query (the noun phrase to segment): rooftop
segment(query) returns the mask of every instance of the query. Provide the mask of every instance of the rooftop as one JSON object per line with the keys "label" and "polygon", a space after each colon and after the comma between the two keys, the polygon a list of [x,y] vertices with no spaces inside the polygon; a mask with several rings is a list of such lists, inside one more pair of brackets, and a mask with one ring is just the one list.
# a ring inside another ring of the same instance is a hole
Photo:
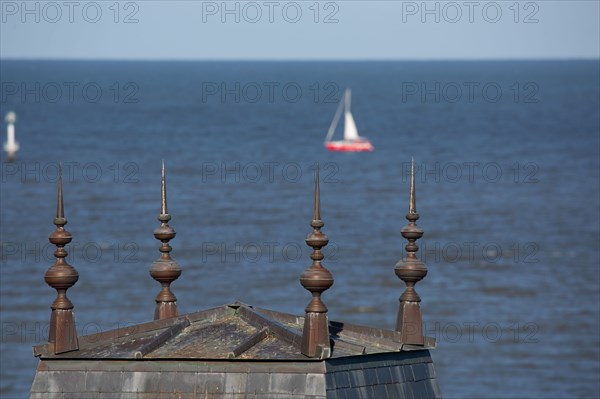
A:
{"label": "rooftop", "polygon": [[396,264],[394,272],[406,285],[396,317],[395,331],[330,321],[320,295],[334,284],[333,274],[321,263],[325,256],[320,250],[330,242],[322,230],[318,165],[315,170],[314,211],[310,232],[304,242],[313,249],[310,257],[313,263],[300,276],[300,283],[312,296],[302,316],[258,308],[240,302],[194,313],[179,315],[176,298],[170,286],[184,271],[171,256],[170,242],[177,234],[169,224],[165,171],[162,165],[160,226],[153,233],[160,242],[160,257],[150,267],[150,275],[162,286],[155,300],[154,321],[85,336],[77,336],[73,308],[66,291],[80,279],[76,269],[67,263],[65,247],[73,238],[64,227],[67,223],[64,213],[62,179],[59,174],[56,228],[48,240],[56,246],[56,261],[45,273],[45,281],[58,292],[52,305],[48,343],[34,347],[34,354],[40,361],[29,399],[134,398],[228,398],[267,397],[324,398],[440,397],[429,349],[435,348],[435,340],[423,335],[421,299],[413,286],[427,275],[427,267],[415,256],[418,249],[416,242],[424,233],[416,224],[417,218],[413,166],[407,224],[402,230],[402,236],[408,240],[406,247],[407,255]]}
{"label": "rooftop", "polygon": [[300,351],[304,317],[253,307],[240,302],[207,310],[176,317],[90,335],[78,337],[79,350],[55,354],[51,343],[34,347],[34,354],[43,359],[214,359],[300,361],[317,361],[327,358],[337,358],[370,354],[416,350],[431,349],[435,346],[434,340],[427,338],[425,346],[402,344],[400,332],[355,325],[333,321],[329,321],[329,329],[331,349],[321,348],[319,355],[313,358],[303,355]]}

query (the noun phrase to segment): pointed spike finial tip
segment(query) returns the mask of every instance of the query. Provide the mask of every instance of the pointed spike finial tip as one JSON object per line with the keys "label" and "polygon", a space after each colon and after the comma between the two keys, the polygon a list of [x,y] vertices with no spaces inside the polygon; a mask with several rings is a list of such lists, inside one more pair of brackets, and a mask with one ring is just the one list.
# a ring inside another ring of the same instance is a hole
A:
{"label": "pointed spike finial tip", "polygon": [[64,218],[63,192],[62,175],[62,162],[59,162],[59,169],[58,188],[57,209],[56,219],[57,218]]}
{"label": "pointed spike finial tip", "polygon": [[316,162],[315,173],[315,192],[314,207],[314,211],[313,220],[320,220],[320,198],[319,177],[319,171],[318,162]]}
{"label": "pointed spike finial tip", "polygon": [[167,201],[166,184],[165,169],[164,162],[164,158],[162,161],[161,188],[161,214],[166,214],[168,213],[167,208]]}
{"label": "pointed spike finial tip", "polygon": [[417,213],[416,208],[415,184],[414,162],[414,158],[412,158],[411,167],[411,177],[410,192],[409,209],[409,213],[413,213],[411,214]]}

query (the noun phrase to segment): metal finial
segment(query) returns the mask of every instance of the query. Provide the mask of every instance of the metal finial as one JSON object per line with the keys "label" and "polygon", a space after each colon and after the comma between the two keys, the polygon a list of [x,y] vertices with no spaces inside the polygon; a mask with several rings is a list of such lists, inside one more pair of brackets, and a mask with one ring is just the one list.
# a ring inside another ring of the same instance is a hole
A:
{"label": "metal finial", "polygon": [[162,167],[161,188],[161,214],[168,214],[167,207],[167,201],[166,184],[165,169],[164,162],[164,158],[162,161]]}
{"label": "metal finial", "polygon": [[413,287],[427,275],[427,268],[425,264],[417,258],[416,253],[418,250],[417,240],[423,236],[423,230],[415,223],[419,218],[416,208],[414,176],[414,159],[411,176],[410,200],[409,211],[405,218],[410,222],[402,229],[401,234],[408,242],[405,248],[407,252],[406,257],[398,262],[395,267],[395,274],[406,283],[406,288],[400,299],[400,305],[397,316],[396,330],[400,332],[402,336],[402,342],[406,344],[420,345],[424,345],[425,339],[423,335],[422,322],[422,314],[420,305],[421,299]]}
{"label": "metal finial", "polygon": [[62,162],[60,162],[59,165],[59,171],[58,188],[57,209],[56,219],[64,219],[64,215],[63,194],[62,173]]}
{"label": "metal finial", "polygon": [[410,194],[409,207],[409,213],[417,213],[416,208],[415,182],[414,163],[414,158],[412,159],[411,174]]}
{"label": "metal finial", "polygon": [[49,337],[49,342],[54,344],[54,350],[55,354],[78,350],[78,344],[73,311],[74,306],[67,296],[65,292],[78,281],[79,276],[75,268],[68,264],[65,259],[68,255],[65,246],[72,241],[72,235],[63,228],[68,223],[64,215],[62,180],[62,166],[59,166],[58,194],[57,205],[57,212],[54,222],[56,229],[51,234],[48,241],[57,247],[54,254],[56,258],[55,263],[45,272],[45,281],[51,287],[57,290],[57,296],[51,307],[52,310],[51,315]]}
{"label": "metal finial", "polygon": [[314,217],[311,223],[313,230],[306,238],[306,244],[314,249],[311,255],[312,265],[301,274],[300,282],[304,288],[311,292],[312,298],[305,310],[305,318],[302,338],[301,353],[309,357],[318,357],[325,358],[330,356],[331,350],[328,327],[327,308],[321,299],[321,294],[333,285],[334,280],[332,274],[320,263],[324,258],[321,249],[328,244],[328,237],[320,231],[324,224],[320,218],[320,201],[319,184],[318,163],[315,172],[315,190]]}
{"label": "metal finial", "polygon": [[319,166],[317,161],[316,165],[315,174],[315,180],[314,207],[313,220],[319,220],[321,219],[320,214],[320,203],[319,172]]}
{"label": "metal finial", "polygon": [[156,305],[153,319],[157,320],[178,316],[177,300],[170,288],[170,284],[180,276],[182,271],[178,263],[170,257],[170,253],[172,249],[168,242],[175,237],[176,231],[167,223],[171,218],[167,211],[167,201],[164,159],[162,166],[161,191],[161,214],[157,217],[161,224],[154,232],[154,237],[162,242],[160,249],[161,257],[153,263],[149,271],[151,276],[162,285],[162,289],[155,299]]}

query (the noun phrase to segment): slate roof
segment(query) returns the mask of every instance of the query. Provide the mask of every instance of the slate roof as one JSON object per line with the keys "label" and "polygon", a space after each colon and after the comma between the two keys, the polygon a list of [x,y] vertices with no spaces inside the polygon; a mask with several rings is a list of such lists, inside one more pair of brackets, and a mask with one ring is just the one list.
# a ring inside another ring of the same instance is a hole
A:
{"label": "slate roof", "polygon": [[83,360],[41,360],[31,391],[30,399],[238,399],[246,398],[275,399],[352,399],[369,398],[373,399],[400,398],[412,399],[441,398],[434,367],[428,350],[388,353],[338,358],[315,362],[276,362],[257,362],[221,360],[205,361],[178,361],[172,360],[150,361],[132,361],[110,360],[97,361]]}
{"label": "slate roof", "polygon": [[429,349],[434,347],[435,340],[427,338],[425,347],[401,344],[398,332],[329,321],[331,352],[324,350],[314,359],[300,353],[303,323],[303,317],[257,308],[241,303],[236,303],[199,312],[90,335],[78,337],[79,350],[54,355],[52,343],[34,347],[34,353],[40,360],[29,399],[238,399],[247,398],[262,399],[429,398],[441,398]]}
{"label": "slate roof", "polygon": [[331,354],[327,349],[316,358],[309,358],[300,353],[300,347],[304,318],[284,313],[257,308],[241,303],[235,303],[170,319],[160,320],[105,332],[78,337],[79,350],[54,355],[52,343],[34,347],[34,354],[42,359],[145,359],[149,360],[172,359],[223,359],[315,362],[327,358],[338,358],[369,354],[429,349],[435,346],[434,339],[427,339],[425,347],[402,344],[398,332],[330,321]]}

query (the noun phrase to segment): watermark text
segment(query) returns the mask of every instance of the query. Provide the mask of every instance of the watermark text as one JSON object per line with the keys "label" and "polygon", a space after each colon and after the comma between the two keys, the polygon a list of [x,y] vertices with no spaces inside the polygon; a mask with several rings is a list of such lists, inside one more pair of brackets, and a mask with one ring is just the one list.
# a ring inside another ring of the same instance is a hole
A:
{"label": "watermark text", "polygon": [[[534,162],[516,162],[509,164],[503,164],[496,162],[468,161],[461,162],[435,162],[429,163],[423,162],[414,164],[415,175],[415,179],[423,183],[431,182],[440,183],[461,183],[465,182],[470,183],[482,182],[489,183],[496,183],[502,181],[510,181],[514,183],[532,184],[540,182],[539,175],[540,168],[538,164]],[[411,162],[402,162],[402,181],[409,181],[411,176],[412,166]]]}
{"label": "watermark text", "polygon": [[478,1],[403,1],[401,7],[402,23],[439,23],[453,24],[466,23],[470,24],[477,23],[484,23],[495,24],[503,22],[511,22],[517,24],[538,24],[540,7],[538,2],[528,1],[488,1],[484,2]]}
{"label": "watermark text", "polygon": [[430,103],[498,103],[502,101],[508,101],[516,103],[523,103],[527,104],[540,102],[539,93],[539,87],[538,83],[532,81],[522,82],[514,81],[509,83],[505,82],[487,81],[483,82],[475,81],[433,81],[429,82],[421,81],[403,81],[402,86],[401,99],[403,103],[412,102],[419,102],[423,104]]}
{"label": "watermark text", "polygon": [[68,81],[32,82],[2,81],[0,85],[1,101],[3,103],[10,101],[23,104],[34,103],[66,103],[70,104],[83,102],[93,104],[103,102],[108,102],[130,104],[139,102],[139,87],[137,83],[131,81],[123,82],[114,81],[109,83]]}
{"label": "watermark text", "polygon": [[[62,180],[69,183],[81,182],[86,183],[96,183],[102,181],[109,181],[115,183],[138,183],[140,180],[140,168],[138,164],[134,162],[116,162],[108,164],[93,162],[66,161],[62,163]],[[2,162],[0,165],[0,176],[2,184],[9,181],[18,181],[21,183],[58,183],[60,166],[58,162]]]}
{"label": "watermark text", "polygon": [[14,22],[23,23],[42,23],[53,24],[66,23],[70,24],[83,22],[94,24],[104,22],[109,22],[117,24],[134,24],[139,23],[139,3],[131,1],[125,2],[88,1],[90,2],[69,1],[1,1],[0,8],[2,23]]}
{"label": "watermark text", "polygon": [[252,24],[265,23],[269,24],[278,23],[286,23],[295,24],[303,22],[318,24],[334,24],[339,23],[339,3],[331,1],[323,2],[285,1],[287,2],[273,1],[202,1],[202,23],[238,23]]}

